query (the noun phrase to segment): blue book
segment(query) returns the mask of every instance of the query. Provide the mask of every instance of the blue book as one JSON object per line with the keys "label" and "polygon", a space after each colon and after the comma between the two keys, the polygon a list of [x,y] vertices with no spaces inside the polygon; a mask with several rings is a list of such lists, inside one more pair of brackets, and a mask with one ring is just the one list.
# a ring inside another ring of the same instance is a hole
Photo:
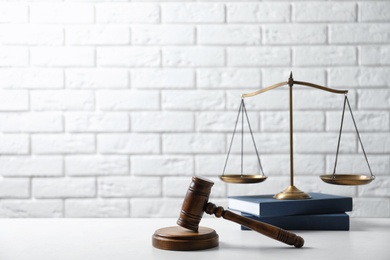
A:
{"label": "blue book", "polygon": [[[343,231],[349,230],[350,224],[349,215],[345,213],[324,214],[304,215],[283,216],[269,217],[258,217],[248,214],[242,213],[243,216],[270,224],[286,230],[345,230]],[[241,230],[249,230],[246,226],[241,226]]]}
{"label": "blue book", "polygon": [[338,213],[342,213],[352,211],[352,197],[333,195],[318,193],[309,193],[312,198],[310,199],[296,200],[280,200],[274,199],[272,195],[242,196],[237,196],[229,197],[228,204],[229,209],[251,214],[255,216],[281,216],[298,215],[317,214]]}

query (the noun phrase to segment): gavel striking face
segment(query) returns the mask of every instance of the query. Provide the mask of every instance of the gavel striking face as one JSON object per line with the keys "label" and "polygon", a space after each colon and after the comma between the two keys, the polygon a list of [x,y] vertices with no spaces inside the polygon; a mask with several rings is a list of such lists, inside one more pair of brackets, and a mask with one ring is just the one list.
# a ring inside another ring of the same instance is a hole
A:
{"label": "gavel striking face", "polygon": [[236,214],[221,207],[217,207],[215,204],[208,202],[211,189],[214,184],[213,182],[204,178],[194,176],[190,185],[183,203],[179,218],[177,222],[178,225],[187,229],[197,232],[201,220],[204,212],[211,215],[214,214],[217,218],[222,217],[225,219],[235,222],[269,237],[290,245],[293,245],[298,248],[303,247],[304,241],[302,237],[298,236],[293,233],[279,228],[263,222],[250,219]]}

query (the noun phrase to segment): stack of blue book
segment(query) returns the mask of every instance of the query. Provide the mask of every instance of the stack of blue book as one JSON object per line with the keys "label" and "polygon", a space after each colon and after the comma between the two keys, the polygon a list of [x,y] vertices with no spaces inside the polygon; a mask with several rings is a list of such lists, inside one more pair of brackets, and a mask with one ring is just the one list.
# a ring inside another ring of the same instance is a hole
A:
{"label": "stack of blue book", "polygon": [[[243,216],[264,222],[288,230],[349,230],[349,215],[345,213],[352,210],[353,205],[351,197],[317,193],[309,193],[312,198],[301,200],[280,200],[274,199],[272,195],[242,196],[237,196],[229,197],[229,209],[241,212]],[[243,225],[242,230],[248,230]]]}

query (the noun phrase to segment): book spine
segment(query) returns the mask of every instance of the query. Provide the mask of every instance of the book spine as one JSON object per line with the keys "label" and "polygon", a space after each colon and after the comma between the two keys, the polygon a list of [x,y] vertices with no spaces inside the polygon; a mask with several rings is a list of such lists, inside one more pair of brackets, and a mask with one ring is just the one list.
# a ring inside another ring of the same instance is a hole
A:
{"label": "book spine", "polygon": [[[242,213],[243,216],[259,221],[261,221],[278,227],[283,229],[290,230],[349,230],[349,217],[346,213],[332,214],[306,215],[285,216],[273,217],[258,217],[248,214]],[[249,230],[247,227],[241,226],[241,230]]]}
{"label": "book spine", "polygon": [[271,203],[260,204],[260,209],[259,216],[277,216],[296,215],[319,214],[338,213],[352,211],[352,198],[341,198],[339,199],[323,200],[319,200],[305,201],[303,204],[302,201],[291,201],[288,203],[281,204]]}

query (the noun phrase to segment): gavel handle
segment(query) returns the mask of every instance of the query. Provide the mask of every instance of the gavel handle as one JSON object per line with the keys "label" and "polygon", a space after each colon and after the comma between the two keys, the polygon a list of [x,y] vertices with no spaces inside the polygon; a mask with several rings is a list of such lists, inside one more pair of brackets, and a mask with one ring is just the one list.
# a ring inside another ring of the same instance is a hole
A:
{"label": "gavel handle", "polygon": [[289,245],[293,245],[298,248],[302,247],[304,244],[304,239],[301,237],[293,233],[277,227],[260,221],[258,221],[238,215],[230,211],[226,210],[222,207],[218,207],[214,204],[209,202],[206,206],[205,211],[207,214],[214,215],[219,218],[219,217],[223,217],[223,218],[234,222],[244,226],[276,240],[280,241]]}

